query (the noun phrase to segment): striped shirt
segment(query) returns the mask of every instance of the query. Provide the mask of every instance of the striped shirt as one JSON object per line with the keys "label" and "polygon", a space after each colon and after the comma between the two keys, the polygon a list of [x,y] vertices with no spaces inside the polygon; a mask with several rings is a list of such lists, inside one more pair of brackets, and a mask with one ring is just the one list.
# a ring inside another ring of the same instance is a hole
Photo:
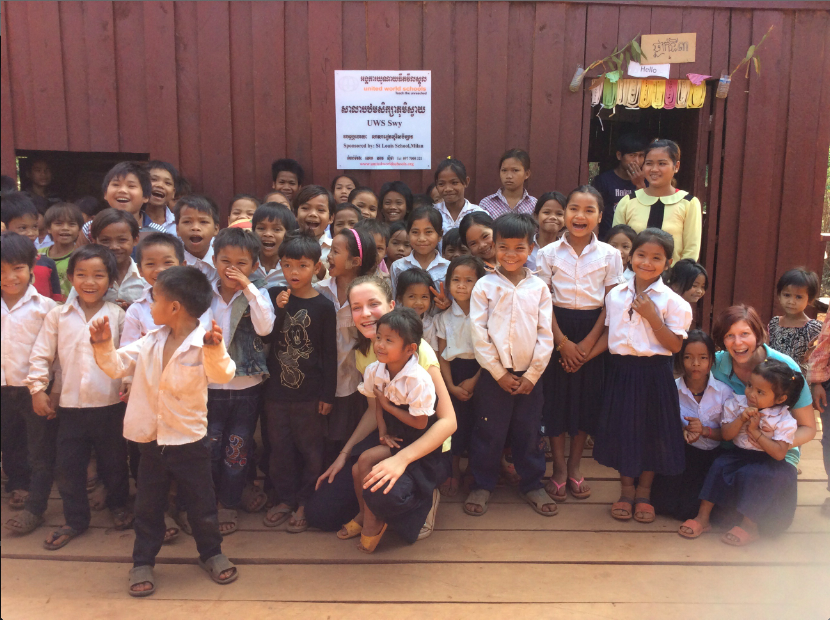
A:
{"label": "striped shirt", "polygon": [[500,188],[496,193],[486,197],[481,200],[479,206],[483,209],[494,219],[502,215],[509,213],[516,213],[533,215],[538,200],[530,195],[525,189],[521,198],[514,209],[510,207]]}

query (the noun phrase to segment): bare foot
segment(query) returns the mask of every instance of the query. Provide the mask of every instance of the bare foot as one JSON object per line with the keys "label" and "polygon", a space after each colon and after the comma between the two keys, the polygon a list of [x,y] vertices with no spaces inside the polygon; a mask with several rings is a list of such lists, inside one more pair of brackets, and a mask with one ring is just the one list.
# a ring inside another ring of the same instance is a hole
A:
{"label": "bare foot", "polygon": [[141,592],[151,590],[153,586],[150,582],[142,582],[131,586],[130,590],[134,592]]}

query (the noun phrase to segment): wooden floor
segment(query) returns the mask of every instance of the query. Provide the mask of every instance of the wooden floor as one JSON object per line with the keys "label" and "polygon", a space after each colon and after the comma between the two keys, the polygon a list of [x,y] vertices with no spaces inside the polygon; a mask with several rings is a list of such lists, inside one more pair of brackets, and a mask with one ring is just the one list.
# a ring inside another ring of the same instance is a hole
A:
{"label": "wooden floor", "polygon": [[[586,457],[583,471],[595,491],[588,501],[567,500],[554,518],[540,517],[522,502],[514,488],[497,488],[487,514],[476,519],[461,512],[462,496],[442,499],[433,536],[410,547],[389,533],[371,557],[355,550],[356,541],[339,541],[333,534],[311,531],[298,535],[263,527],[261,515],[240,514],[240,531],[226,538],[223,549],[240,567],[240,580],[226,587],[214,585],[197,565],[194,540],[182,534],[176,542],[162,549],[156,569],[157,591],[151,599],[131,599],[125,592],[134,533],[112,531],[108,512],[94,513],[91,530],[58,552],[43,551],[41,543],[48,533],[47,525],[25,538],[2,533],[2,619],[45,618],[165,618],[275,615],[281,618],[537,618],[685,619],[695,618],[827,620],[830,615],[830,519],[820,516],[820,507],[827,494],[819,441],[814,440],[804,448],[799,479],[798,507],[793,525],[783,536],[739,549],[721,544],[718,531],[691,542],[676,535],[678,523],[662,517],[650,525],[612,520],[608,506],[619,494],[614,472]],[[54,494],[46,515],[49,528],[63,523],[59,498]],[[12,514],[3,501],[2,522]]]}

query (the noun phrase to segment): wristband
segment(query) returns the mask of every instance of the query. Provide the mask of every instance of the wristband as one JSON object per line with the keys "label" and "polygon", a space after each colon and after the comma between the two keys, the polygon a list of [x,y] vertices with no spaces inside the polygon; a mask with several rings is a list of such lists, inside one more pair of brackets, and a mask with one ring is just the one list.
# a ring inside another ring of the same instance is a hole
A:
{"label": "wristband", "polygon": [[569,338],[566,336],[564,336],[563,339],[556,348],[557,353],[558,352],[561,350],[565,343],[569,341]]}

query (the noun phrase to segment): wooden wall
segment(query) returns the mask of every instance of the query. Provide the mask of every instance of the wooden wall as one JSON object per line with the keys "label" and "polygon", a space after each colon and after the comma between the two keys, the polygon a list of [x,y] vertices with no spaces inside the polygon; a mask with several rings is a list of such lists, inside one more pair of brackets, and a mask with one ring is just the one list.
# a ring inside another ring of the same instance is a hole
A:
{"label": "wooden wall", "polygon": [[[819,233],[830,130],[830,25],[826,3],[754,3],[700,3],[688,8],[667,3],[461,2],[2,2],[2,172],[14,174],[14,149],[141,152],[176,163],[197,188],[224,203],[237,191],[264,192],[270,185],[270,161],[283,155],[299,159],[311,180],[328,186],[335,173],[333,69],[430,69],[433,73],[433,162],[451,155],[464,161],[473,180],[468,195],[476,200],[498,189],[497,158],[508,147],[525,147],[534,161],[531,191],[537,195],[552,188],[567,191],[587,179],[588,97],[566,90],[576,66],[603,57],[639,33],[697,32],[697,62],[672,66],[672,78],[691,72],[714,75],[735,64],[770,26],[776,29],[761,51],[762,77],[736,75],[729,98],[706,103],[713,125],[700,124],[695,194],[706,199],[709,211],[705,263],[714,274],[714,298],[717,308],[741,299],[770,315],[773,283],[783,270],[800,263],[820,270],[823,249]],[[359,173],[360,180],[378,188],[383,181],[401,178],[418,192],[432,180],[429,171],[377,171]],[[703,187],[709,160],[709,187]]]}

